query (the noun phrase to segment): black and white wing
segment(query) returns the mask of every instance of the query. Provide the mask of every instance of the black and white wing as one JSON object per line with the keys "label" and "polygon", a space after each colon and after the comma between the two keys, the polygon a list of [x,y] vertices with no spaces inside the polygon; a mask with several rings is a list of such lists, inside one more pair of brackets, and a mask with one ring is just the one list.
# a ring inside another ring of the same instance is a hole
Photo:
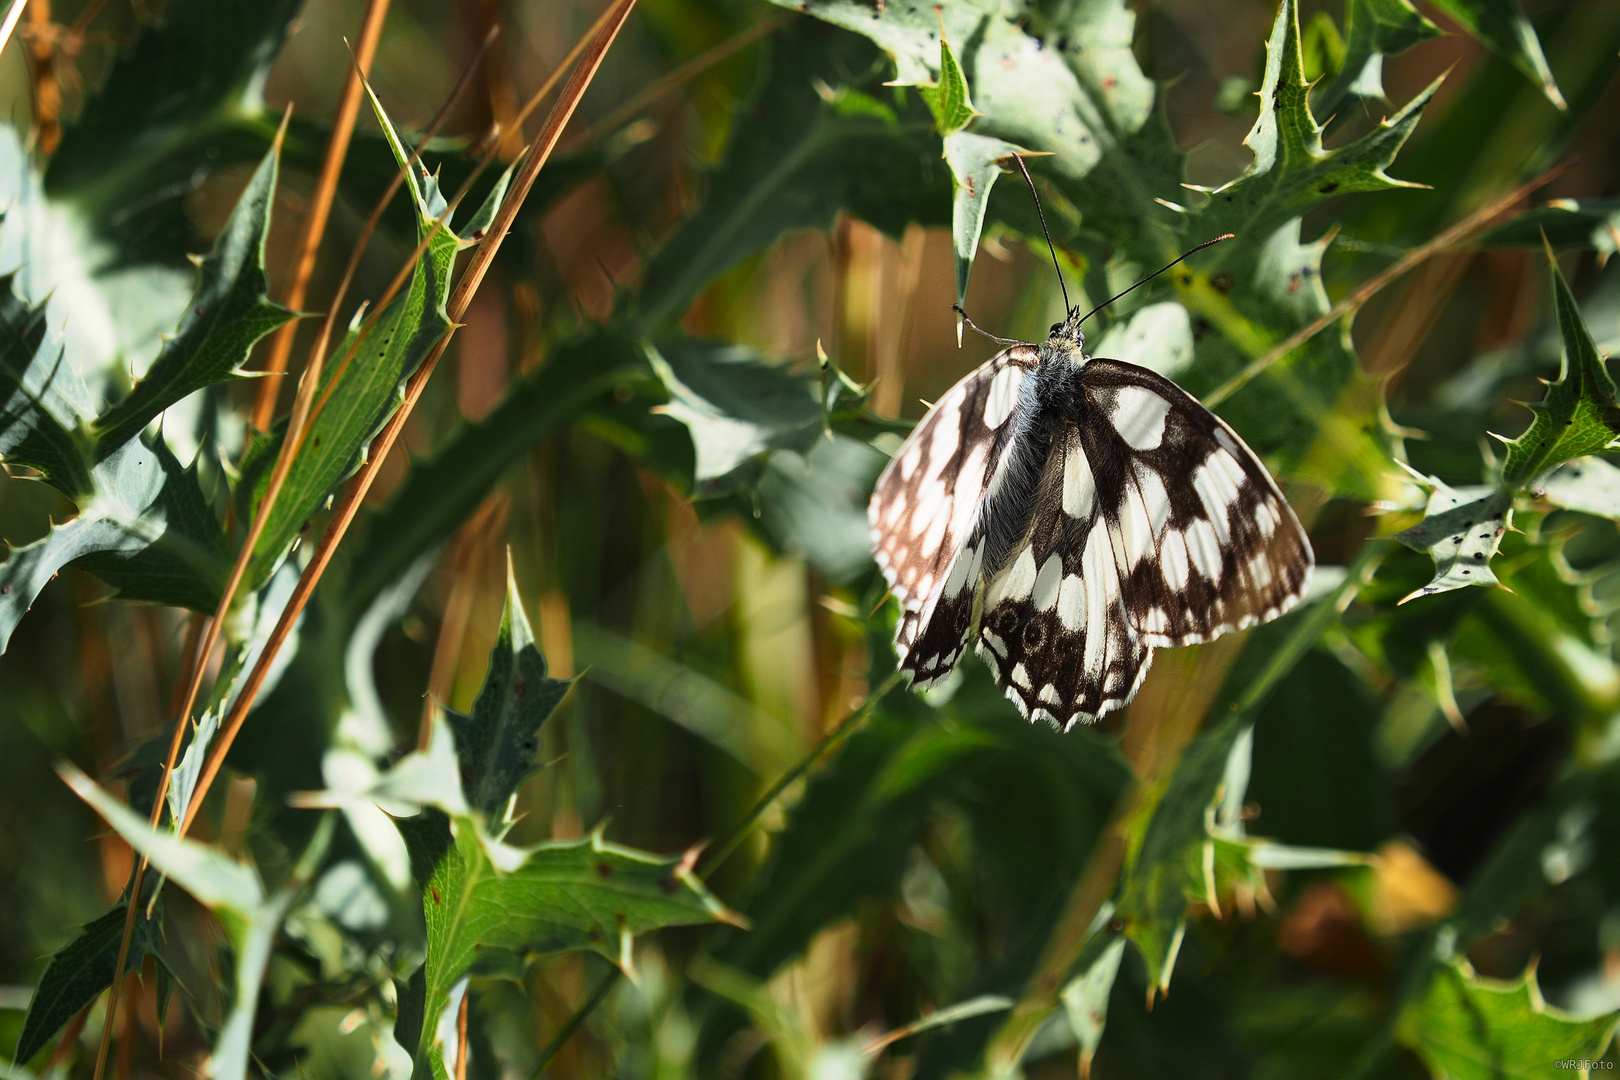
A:
{"label": "black and white wing", "polygon": [[1022,538],[986,587],[976,647],[1013,703],[1031,720],[1043,719],[1062,729],[1094,719],[1130,701],[1149,665],[1152,651],[1132,630],[1110,537],[1110,523],[1077,424],[1066,424],[1052,443],[1034,494],[1034,511]]}
{"label": "black and white wing", "polygon": [[986,586],[977,647],[1009,697],[1026,716],[1066,728],[1101,716],[1131,701],[1157,647],[1184,646],[1276,617],[1299,600],[1314,562],[1304,532],[1265,468],[1230,428],[1174,384],[1150,371],[1116,361],[1091,359],[1082,370],[1077,398],[1058,422],[1021,539]]}
{"label": "black and white wing", "polygon": [[1138,640],[1149,646],[1181,646],[1211,640],[1220,634],[1271,620],[1292,607],[1305,591],[1315,559],[1304,531],[1267,470],[1231,428],[1175,384],[1149,370],[1115,360],[1093,359],[1081,371],[1082,407],[1089,421],[1078,426],[1109,530],[1117,574],[1131,628]]}
{"label": "black and white wing", "polygon": [[1016,425],[1012,423],[1029,370],[1039,361],[1035,346],[1019,345],[1006,350],[971,372],[941,397],[908,438],[878,480],[868,508],[875,558],[903,609],[895,643],[902,667],[917,685],[926,685],[951,670],[964,647],[980,582],[984,546],[980,511],[995,480]]}

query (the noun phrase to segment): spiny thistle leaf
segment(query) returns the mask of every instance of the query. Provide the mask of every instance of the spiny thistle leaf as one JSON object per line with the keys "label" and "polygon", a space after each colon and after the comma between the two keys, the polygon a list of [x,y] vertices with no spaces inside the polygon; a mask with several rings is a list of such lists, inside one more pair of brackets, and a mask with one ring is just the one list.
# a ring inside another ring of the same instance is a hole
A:
{"label": "spiny thistle leaf", "polygon": [[1245,140],[1255,156],[1246,174],[1210,193],[1209,201],[1198,215],[1199,227],[1210,235],[1228,232],[1257,239],[1268,235],[1313,202],[1331,195],[1418,186],[1390,178],[1384,172],[1414,129],[1424,108],[1440,84],[1438,79],[1360,139],[1330,151],[1322,147],[1322,129],[1313,116],[1309,101],[1311,87],[1305,79],[1296,0],[1283,0],[1267,48],[1267,61],[1259,116]]}
{"label": "spiny thistle leaf", "polygon": [[60,353],[51,356],[40,351],[46,336],[47,304],[31,306],[16,293],[16,273],[0,276],[0,460],[8,466],[24,466],[38,471],[44,480],[71,499],[91,492],[91,441],[70,396],[60,391],[56,382],[63,359]]}
{"label": "spiny thistle leaf", "polygon": [[491,650],[488,673],[469,715],[446,709],[447,720],[455,736],[463,789],[469,806],[490,822],[498,825],[523,779],[534,771],[539,727],[550,717],[576,680],[549,679],[545,658],[535,644],[508,559],[506,604],[496,642]]}
{"label": "spiny thistle leaf", "polygon": [[940,40],[940,73],[936,84],[918,86],[918,92],[933,114],[940,134],[948,136],[963,129],[977,114],[973,106],[965,76],[948,39],[942,34]]}
{"label": "spiny thistle leaf", "polygon": [[174,336],[168,340],[150,370],[123,399],[106,410],[95,422],[97,460],[104,459],[139,433],[165,409],[195,391],[214,384],[247,377],[242,367],[255,343],[295,315],[269,298],[264,256],[276,188],[280,147],[278,142],[264,157],[238,201],[212,252],[199,263],[197,288]]}
{"label": "spiny thistle leaf", "polygon": [[1023,148],[994,137],[961,131],[945,136],[944,151],[955,181],[952,224],[958,304],[965,302],[972,266],[983,229],[990,191],[1000,174],[1002,162],[1012,155],[1024,152]]}
{"label": "spiny thistle leaf", "polygon": [[1608,449],[1620,438],[1620,407],[1616,403],[1616,388],[1569,287],[1549,249],[1555,311],[1564,350],[1558,379],[1548,384],[1543,401],[1528,405],[1533,414],[1530,427],[1518,438],[1508,442],[1502,470],[1502,486],[1516,489],[1532,484],[1535,479],[1567,461]]}
{"label": "spiny thistle leaf", "polygon": [[1477,39],[1510,63],[1540,88],[1548,100],[1561,111],[1568,108],[1551,72],[1535,31],[1517,0],[1434,0],[1435,6],[1454,19]]}
{"label": "spiny thistle leaf", "polygon": [[0,652],[4,651],[15,628],[45,585],[68,563],[81,565],[117,588],[121,597],[205,610],[215,604],[229,564],[225,540],[196,476],[196,463],[184,468],[161,439],[149,443],[144,435],[130,441],[95,466],[90,475],[91,492],[79,498],[77,516],[53,527],[41,540],[13,549],[0,567]]}
{"label": "spiny thistle leaf", "polygon": [[1531,1080],[1561,1066],[1585,1074],[1587,1063],[1603,1056],[1620,1021],[1620,1011],[1592,1017],[1578,1017],[1549,1006],[1542,996],[1533,962],[1518,979],[1505,981],[1479,977],[1465,958],[1457,957],[1439,966],[1422,995],[1405,1006],[1398,1023],[1397,1038],[1421,1057],[1434,1075],[1456,1080]]}

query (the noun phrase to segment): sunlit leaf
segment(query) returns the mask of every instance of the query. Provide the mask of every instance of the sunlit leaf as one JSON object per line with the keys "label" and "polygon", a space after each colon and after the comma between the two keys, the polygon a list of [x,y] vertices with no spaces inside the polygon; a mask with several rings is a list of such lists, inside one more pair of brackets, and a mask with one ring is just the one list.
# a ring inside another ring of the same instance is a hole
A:
{"label": "sunlit leaf", "polygon": [[1001,171],[1001,162],[1011,155],[1021,152],[1022,148],[997,138],[966,132],[955,132],[944,139],[945,156],[955,179],[952,219],[952,233],[955,257],[957,299],[959,304],[965,302],[970,275],[983,228],[990,192]]}
{"label": "sunlit leaf", "polygon": [[1533,963],[1518,979],[1503,981],[1479,977],[1465,959],[1456,958],[1437,966],[1422,996],[1406,1005],[1399,1020],[1398,1038],[1420,1056],[1433,1074],[1454,1080],[1529,1079],[1559,1068],[1581,1071],[1604,1054],[1620,1021],[1620,1012],[1580,1018],[1549,1006],[1543,999]]}

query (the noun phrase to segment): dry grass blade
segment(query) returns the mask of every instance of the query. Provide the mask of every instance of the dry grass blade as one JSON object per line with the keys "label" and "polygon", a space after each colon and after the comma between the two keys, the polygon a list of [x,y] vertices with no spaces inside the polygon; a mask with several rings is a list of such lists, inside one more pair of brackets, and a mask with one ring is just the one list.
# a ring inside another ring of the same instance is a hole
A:
{"label": "dry grass blade", "polygon": [[[266,678],[270,666],[307,603],[364,498],[444,352],[452,335],[444,336],[407,382],[404,400],[374,441],[367,462],[342,494],[327,527],[255,665],[249,673],[209,753],[179,832],[186,833]],[[530,189],[634,5],[635,0],[619,0],[610,9],[610,17],[592,37],[525,159],[485,238],[475,250],[455,289],[448,306],[452,324],[458,324],[500,247]]]}
{"label": "dry grass blade", "polygon": [[0,52],[9,41],[22,14],[29,0],[13,0],[4,20],[0,25]]}
{"label": "dry grass blade", "polygon": [[1203,399],[1206,407],[1215,408],[1248,382],[1324,329],[1357,310],[1386,286],[1436,255],[1474,239],[1500,217],[1535,190],[1546,185],[1574,165],[1567,163],[1556,167],[1468,215],[1426,243],[1410,251],[1395,263],[1354,289],[1323,315],[1254,361]]}
{"label": "dry grass blade", "polygon": [[[336,192],[362,98],[362,82],[371,65],[391,0],[369,0],[354,54],[355,62],[345,83],[325,155],[300,238],[298,259],[282,303],[294,312],[302,308]],[[256,392],[250,420],[253,430],[267,431],[274,417],[277,397],[296,334],[296,322],[289,322],[276,332]]]}

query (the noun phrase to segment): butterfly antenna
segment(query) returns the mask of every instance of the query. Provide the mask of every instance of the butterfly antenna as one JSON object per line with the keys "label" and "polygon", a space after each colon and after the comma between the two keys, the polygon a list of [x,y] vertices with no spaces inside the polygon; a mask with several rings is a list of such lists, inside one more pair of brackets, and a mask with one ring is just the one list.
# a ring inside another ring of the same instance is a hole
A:
{"label": "butterfly antenna", "polygon": [[1036,188],[1022,156],[1013,155],[1028,185],[1053,262],[1063,295],[1066,313],[1072,311],[1059,261],[1050,235]]}
{"label": "butterfly antenna", "polygon": [[1234,238],[1235,234],[1227,233],[1197,245],[1163,267],[1138,281],[1133,285],[1094,308],[1079,320],[1078,326],[1104,308],[1141,286],[1151,281],[1198,252],[1215,244]]}

